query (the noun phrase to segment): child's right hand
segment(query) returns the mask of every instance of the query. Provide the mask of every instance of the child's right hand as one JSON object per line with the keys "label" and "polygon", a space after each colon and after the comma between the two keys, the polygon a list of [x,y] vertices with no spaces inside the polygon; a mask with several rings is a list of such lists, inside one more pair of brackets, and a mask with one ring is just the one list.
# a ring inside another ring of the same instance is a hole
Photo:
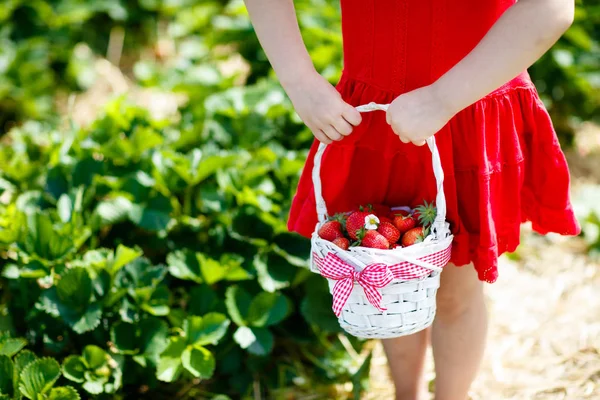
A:
{"label": "child's right hand", "polygon": [[287,93],[291,100],[297,113],[312,132],[316,139],[326,144],[341,140],[352,132],[354,126],[359,125],[362,119],[360,113],[353,107],[343,101],[339,92],[324,78],[315,72],[297,78],[291,83],[284,85]]}

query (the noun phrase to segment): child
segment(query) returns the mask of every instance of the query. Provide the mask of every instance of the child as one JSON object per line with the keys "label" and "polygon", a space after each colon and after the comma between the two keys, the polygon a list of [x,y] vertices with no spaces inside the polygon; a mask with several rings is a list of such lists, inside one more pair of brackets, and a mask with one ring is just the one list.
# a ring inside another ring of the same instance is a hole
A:
{"label": "child", "polygon": [[[441,275],[441,286],[437,296],[438,312],[430,332],[436,371],[436,399],[464,400],[483,355],[487,320],[481,281],[493,282],[498,278],[497,261],[499,254],[517,249],[520,224],[530,220],[535,231],[575,235],[580,231],[569,200],[569,171],[548,115],[526,71],[573,22],[574,0],[342,0],[342,27],[344,43],[344,70],[336,90],[316,73],[301,38],[294,12],[293,0],[245,0],[258,37],[294,107],[317,140],[312,147],[293,202],[289,222],[290,229],[310,237],[317,221],[311,173],[318,141],[329,144],[322,160],[323,194],[330,213],[348,211],[361,204],[411,205],[436,198],[430,154],[424,140],[435,134],[445,174],[444,188],[447,201],[447,217],[454,235],[452,262]],[[420,394],[423,362],[430,330],[384,342],[398,399],[416,399]],[[353,107],[371,102],[391,104],[388,111],[360,115]]]}

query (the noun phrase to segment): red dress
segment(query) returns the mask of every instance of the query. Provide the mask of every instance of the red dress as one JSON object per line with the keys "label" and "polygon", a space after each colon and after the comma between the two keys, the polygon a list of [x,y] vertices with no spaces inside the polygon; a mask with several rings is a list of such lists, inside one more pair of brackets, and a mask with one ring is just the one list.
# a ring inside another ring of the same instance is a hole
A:
{"label": "red dress", "polygon": [[[570,180],[568,168],[550,119],[527,72],[519,76],[456,115],[436,136],[445,175],[444,188],[447,201],[447,219],[455,236],[451,261],[456,265],[474,264],[480,280],[494,283],[498,276],[497,261],[500,254],[514,251],[519,243],[521,222],[531,221],[534,230],[543,234],[550,232],[572,235],[579,234],[580,228],[572,210],[569,192]],[[344,46],[344,70],[337,88],[345,101],[354,106],[371,102],[389,103],[401,94],[432,83],[472,50],[503,12],[513,4],[515,0],[437,0],[419,1],[397,0],[342,0],[342,26]],[[323,195],[331,214],[350,210],[362,204],[415,205],[435,199],[435,182],[428,147],[402,143],[387,124],[383,112],[362,113],[363,121],[346,139],[328,146],[322,160]],[[314,141],[289,213],[288,228],[309,238],[317,222],[311,173],[318,142]]]}

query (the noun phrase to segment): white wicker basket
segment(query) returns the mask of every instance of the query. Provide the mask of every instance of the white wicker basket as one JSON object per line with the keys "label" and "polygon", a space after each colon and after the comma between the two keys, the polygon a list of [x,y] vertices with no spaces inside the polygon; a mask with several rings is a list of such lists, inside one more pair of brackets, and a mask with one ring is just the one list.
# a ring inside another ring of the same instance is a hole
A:
{"label": "white wicker basket", "polygon": [[[320,174],[321,160],[327,145],[321,143],[315,156],[313,172],[313,180],[319,221],[311,238],[311,270],[327,277],[334,300],[333,308],[337,315],[340,326],[351,335],[362,338],[390,338],[413,334],[426,328],[433,322],[436,308],[436,294],[439,287],[442,268],[449,262],[453,237],[445,220],[446,205],[443,187],[444,176],[435,140],[432,136],[427,142],[432,154],[433,169],[437,185],[437,195],[436,200],[437,216],[425,241],[405,248],[382,250],[363,247],[353,247],[346,251],[318,236],[317,232],[327,218],[327,209],[322,194]],[[387,110],[388,105],[371,103],[357,108],[360,112]]]}

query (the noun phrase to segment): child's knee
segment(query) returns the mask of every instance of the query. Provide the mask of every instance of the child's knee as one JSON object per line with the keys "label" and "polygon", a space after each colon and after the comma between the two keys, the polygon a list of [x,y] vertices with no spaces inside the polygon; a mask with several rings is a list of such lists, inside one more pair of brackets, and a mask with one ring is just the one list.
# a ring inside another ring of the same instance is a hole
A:
{"label": "child's knee", "polygon": [[458,267],[449,264],[441,275],[441,283],[438,291],[436,300],[437,306],[437,318],[451,321],[459,317],[469,310],[474,305],[479,306],[484,302],[483,292],[483,283],[477,278],[477,274],[472,265]]}

